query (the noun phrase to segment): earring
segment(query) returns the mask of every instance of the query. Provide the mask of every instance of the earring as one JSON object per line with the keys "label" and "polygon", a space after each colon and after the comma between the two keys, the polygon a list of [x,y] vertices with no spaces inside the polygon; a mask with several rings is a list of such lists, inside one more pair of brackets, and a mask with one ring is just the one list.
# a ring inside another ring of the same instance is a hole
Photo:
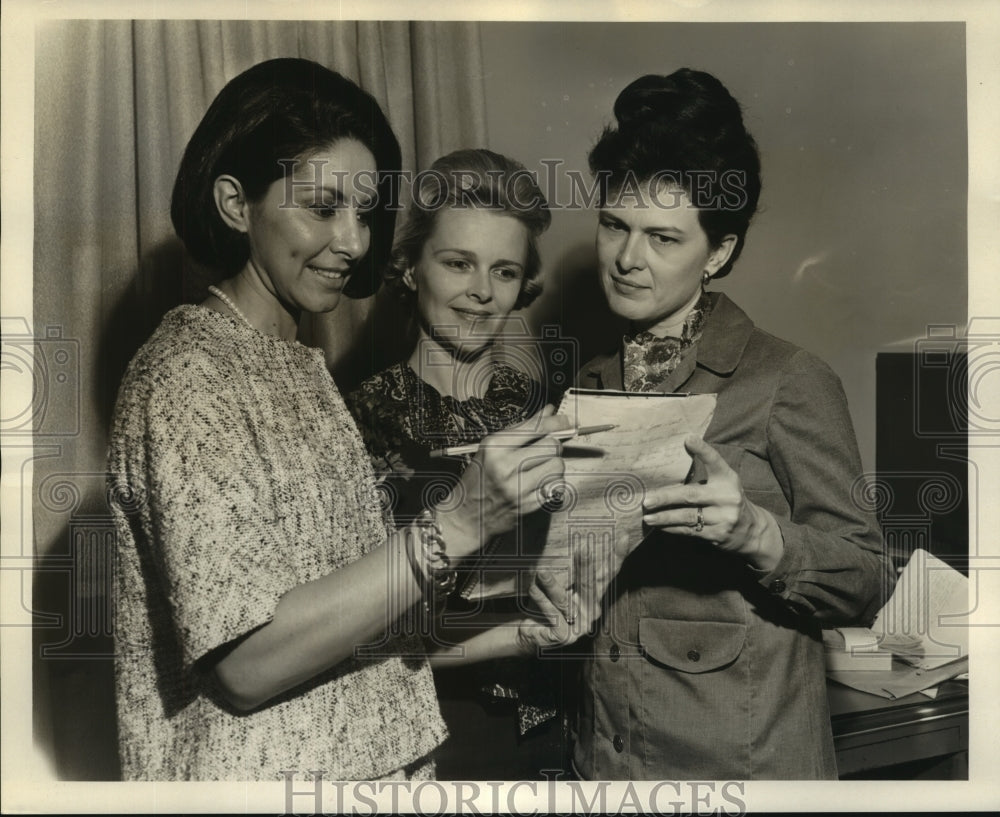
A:
{"label": "earring", "polygon": [[708,270],[704,270],[702,277],[702,286],[703,288],[707,287],[712,278],[712,276]]}

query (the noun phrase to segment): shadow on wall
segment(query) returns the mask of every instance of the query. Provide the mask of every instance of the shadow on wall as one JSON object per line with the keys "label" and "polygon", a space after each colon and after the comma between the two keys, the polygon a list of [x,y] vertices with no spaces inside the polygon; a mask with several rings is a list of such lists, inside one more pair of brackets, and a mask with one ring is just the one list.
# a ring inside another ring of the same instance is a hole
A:
{"label": "shadow on wall", "polygon": [[361,299],[342,298],[334,311],[320,315],[304,315],[300,328],[300,341],[322,349],[328,366],[341,393],[346,394],[375,373],[408,357],[416,341],[416,327],[412,319],[412,312],[389,287],[383,285],[375,296]]}
{"label": "shadow on wall", "polygon": [[69,553],[45,556],[43,568],[35,571],[33,592],[36,611],[33,629],[33,665],[34,737],[36,746],[48,756],[58,779],[70,781],[111,781],[120,780],[114,688],[112,623],[113,619],[113,596],[110,592],[114,532],[106,520],[77,520],[65,529]]}
{"label": "shadow on wall", "polygon": [[[552,265],[547,277],[551,282],[551,297],[547,291],[530,309],[531,322],[542,330],[541,351],[545,360],[545,327],[556,326],[560,328],[561,338],[575,340],[575,360],[568,367],[568,380],[565,385],[571,385],[579,369],[595,355],[614,351],[627,327],[626,322],[610,314],[596,274],[593,244],[581,243],[571,248]],[[561,390],[550,375],[550,386],[556,394]]]}
{"label": "shadow on wall", "polygon": [[171,307],[204,298],[203,275],[185,255],[181,243],[173,238],[155,247],[127,277],[128,286],[106,316],[88,368],[93,376],[80,379],[93,385],[92,413],[81,418],[81,435],[77,440],[44,436],[36,431],[35,446],[57,445],[67,456],[40,462],[34,473],[33,502],[36,535],[33,586],[33,663],[34,737],[36,746],[48,756],[60,780],[105,781],[119,780],[113,658],[115,532],[108,504],[103,458],[84,467],[66,470],[66,463],[84,462],[85,452],[71,448],[75,445],[100,450],[105,446],[119,387],[129,362]]}
{"label": "shadow on wall", "polygon": [[100,400],[102,429],[109,430],[117,393],[129,363],[139,349],[149,338],[169,310],[183,303],[196,303],[207,297],[207,287],[211,280],[210,273],[190,258],[179,239],[172,237],[152,249],[143,259],[138,272],[130,277],[127,288],[104,322],[104,328],[98,346],[98,357],[103,386]]}

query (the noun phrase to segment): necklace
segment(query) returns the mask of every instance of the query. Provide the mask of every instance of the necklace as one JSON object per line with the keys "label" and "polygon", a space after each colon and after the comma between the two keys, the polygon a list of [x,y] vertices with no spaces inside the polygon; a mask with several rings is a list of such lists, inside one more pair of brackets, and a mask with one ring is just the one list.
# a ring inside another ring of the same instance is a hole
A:
{"label": "necklace", "polygon": [[253,325],[243,313],[225,293],[215,286],[213,285],[208,287],[208,292],[215,296],[225,304],[232,312],[232,313],[251,329],[256,329]]}

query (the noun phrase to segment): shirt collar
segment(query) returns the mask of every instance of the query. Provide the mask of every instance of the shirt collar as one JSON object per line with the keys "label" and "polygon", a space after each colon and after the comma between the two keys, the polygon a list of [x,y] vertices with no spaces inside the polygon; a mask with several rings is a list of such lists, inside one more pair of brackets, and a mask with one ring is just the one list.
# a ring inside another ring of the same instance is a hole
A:
{"label": "shirt collar", "polygon": [[[723,293],[708,293],[715,302],[697,346],[696,356],[689,356],[670,377],[665,385],[680,386],[693,372],[696,364],[721,375],[731,374],[738,365],[754,327],[753,323],[746,313]],[[587,375],[596,379],[598,388],[619,390],[623,388],[622,363],[622,351],[620,346],[616,353],[598,357],[586,370]]]}

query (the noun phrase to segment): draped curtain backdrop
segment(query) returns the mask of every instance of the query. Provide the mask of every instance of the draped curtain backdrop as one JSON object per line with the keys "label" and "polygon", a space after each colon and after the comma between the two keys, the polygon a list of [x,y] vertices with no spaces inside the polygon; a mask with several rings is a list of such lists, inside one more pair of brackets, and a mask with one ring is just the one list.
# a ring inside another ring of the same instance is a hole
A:
{"label": "draped curtain backdrop", "polygon": [[[51,758],[53,774],[64,779],[114,779],[117,773],[111,662],[111,568],[114,549],[103,485],[107,431],[115,394],[126,363],[169,307],[201,297],[180,275],[185,259],[168,217],[172,184],[185,144],[213,97],[229,79],[261,60],[291,56],[310,58],[355,80],[381,103],[401,143],[404,169],[419,171],[440,155],[456,148],[486,145],[481,60],[478,24],[445,22],[145,21],[59,21],[41,25],[36,38],[34,298],[34,333],[52,349],[69,351],[70,376],[45,391],[44,422],[36,420],[34,472],[34,524],[37,567],[32,605],[36,616],[34,678],[35,740]],[[323,347],[332,370],[350,383],[374,363],[369,344],[381,342],[372,329],[373,299],[344,300],[335,312],[303,328],[304,338]]]}

